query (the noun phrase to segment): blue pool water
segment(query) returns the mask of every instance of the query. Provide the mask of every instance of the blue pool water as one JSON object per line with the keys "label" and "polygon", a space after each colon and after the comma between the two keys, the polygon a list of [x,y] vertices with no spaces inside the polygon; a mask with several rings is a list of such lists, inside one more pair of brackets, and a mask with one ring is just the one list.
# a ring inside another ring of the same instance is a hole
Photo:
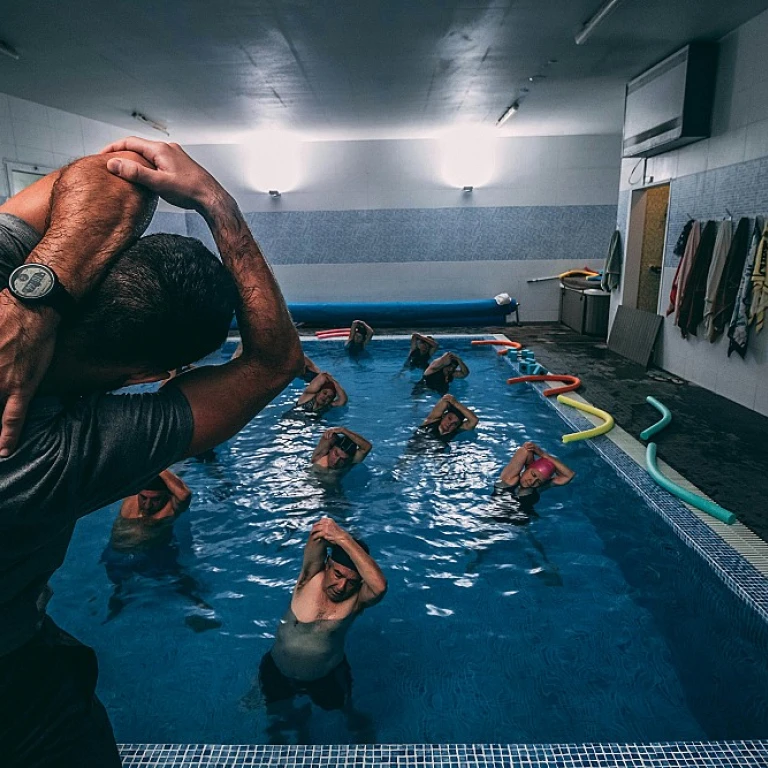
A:
{"label": "blue pool water", "polygon": [[[121,742],[267,743],[267,716],[257,697],[251,709],[242,705],[289,601],[310,524],[325,514],[364,537],[389,580],[389,595],[355,622],[347,639],[355,708],[370,722],[366,737],[385,743],[619,742],[759,738],[768,737],[768,630],[724,586],[701,559],[674,536],[665,522],[584,442],[562,445],[559,436],[572,429],[528,386],[508,387],[509,363],[487,348],[471,348],[467,339],[445,340],[441,344],[460,353],[472,368],[470,377],[453,385],[452,392],[481,415],[478,431],[453,443],[445,453],[408,455],[406,443],[437,397],[429,392],[412,393],[416,374],[399,370],[407,351],[407,341],[374,342],[369,356],[350,361],[338,343],[309,343],[306,351],[346,387],[351,402],[318,421],[285,414],[302,389],[296,382],[208,462],[189,460],[174,468],[194,491],[192,506],[176,524],[175,539],[157,570],[142,569],[109,578],[102,558],[117,504],[80,521],[64,567],[55,577],[51,613],[63,627],[95,648],[100,660],[100,692]],[[561,457],[578,472],[573,484],[543,494],[536,519],[526,526],[509,525],[490,501],[490,487],[516,447],[529,438]],[[348,425],[375,443],[370,457],[335,486],[321,484],[309,469],[309,456],[323,430],[333,424]],[[339,712],[322,712],[301,699],[296,702],[296,728],[284,731],[288,740],[316,743],[350,743],[361,737]],[[229,344],[215,360],[227,359],[234,345]]]}

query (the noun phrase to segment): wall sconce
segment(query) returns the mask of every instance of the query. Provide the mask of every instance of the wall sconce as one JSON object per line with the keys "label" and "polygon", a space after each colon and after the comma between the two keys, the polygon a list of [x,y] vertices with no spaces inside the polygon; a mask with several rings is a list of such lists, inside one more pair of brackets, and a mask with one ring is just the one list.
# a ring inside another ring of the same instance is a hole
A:
{"label": "wall sconce", "polygon": [[471,185],[467,185],[463,186],[462,191],[465,194],[469,194],[473,192],[474,187]]}
{"label": "wall sconce", "polygon": [[281,197],[281,195],[280,191],[272,189],[268,193],[271,198],[276,199]]}
{"label": "wall sconce", "polygon": [[482,187],[491,180],[495,167],[496,135],[493,129],[478,127],[464,127],[448,131],[439,138],[439,147],[440,171],[444,181],[450,186],[469,194],[476,187]]}

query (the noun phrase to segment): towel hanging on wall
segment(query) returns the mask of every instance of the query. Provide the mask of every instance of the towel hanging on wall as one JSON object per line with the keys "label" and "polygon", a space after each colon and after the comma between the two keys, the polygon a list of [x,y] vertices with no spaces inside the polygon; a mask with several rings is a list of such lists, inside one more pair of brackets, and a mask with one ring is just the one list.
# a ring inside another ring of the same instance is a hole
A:
{"label": "towel hanging on wall", "polygon": [[601,286],[602,290],[610,292],[619,287],[621,279],[622,263],[622,256],[621,233],[617,228],[612,235],[603,271]]}
{"label": "towel hanging on wall", "polygon": [[752,295],[752,283],[751,279],[758,247],[762,239],[763,223],[761,219],[756,218],[751,234],[749,247],[737,293],[733,314],[729,325],[728,336],[730,340],[728,352],[729,357],[734,350],[743,358],[745,354],[748,342],[750,307]]}
{"label": "towel hanging on wall", "polygon": [[725,219],[721,223],[718,231],[713,253],[705,284],[703,311],[703,316],[706,338],[713,340],[714,328],[715,302],[731,245],[733,231],[731,219]]}
{"label": "towel hanging on wall", "polygon": [[750,321],[755,322],[755,332],[759,333],[763,328],[765,316],[765,312],[768,306],[768,224],[765,226],[757,250],[751,279],[752,285],[752,299],[750,309]]}
{"label": "towel hanging on wall", "polygon": [[683,288],[687,280],[689,274],[692,261],[699,244],[701,236],[701,224],[697,221],[693,221],[688,237],[686,238],[684,254],[679,263],[674,277],[672,287],[670,293],[670,301],[666,313],[668,315],[675,313],[674,323],[678,326],[679,322],[680,305],[682,298]]}
{"label": "towel hanging on wall", "polygon": [[749,248],[751,231],[751,218],[743,217],[738,222],[725,263],[723,272],[713,305],[711,323],[708,327],[708,339],[712,343],[721,336],[727,324],[732,317],[740,280]]}
{"label": "towel hanging on wall", "polygon": [[688,278],[682,285],[682,296],[678,324],[685,339],[689,334],[696,335],[697,328],[703,317],[704,297],[706,286],[706,280],[712,258],[718,231],[718,227],[716,221],[708,221],[702,231],[700,243],[693,257]]}

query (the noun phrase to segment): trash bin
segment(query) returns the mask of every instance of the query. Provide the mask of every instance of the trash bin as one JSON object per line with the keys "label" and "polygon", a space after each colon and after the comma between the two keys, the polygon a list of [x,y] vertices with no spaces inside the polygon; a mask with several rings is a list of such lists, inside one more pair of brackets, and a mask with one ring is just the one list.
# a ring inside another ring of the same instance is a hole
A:
{"label": "trash bin", "polygon": [[610,300],[610,293],[594,288],[585,288],[582,284],[578,286],[561,283],[561,293],[560,322],[571,328],[578,333],[605,338],[607,337]]}

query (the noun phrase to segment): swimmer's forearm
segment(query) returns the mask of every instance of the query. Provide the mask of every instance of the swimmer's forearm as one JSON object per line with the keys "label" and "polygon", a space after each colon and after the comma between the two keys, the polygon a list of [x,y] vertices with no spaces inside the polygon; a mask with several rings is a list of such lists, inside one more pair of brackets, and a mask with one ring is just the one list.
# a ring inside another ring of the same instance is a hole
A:
{"label": "swimmer's forearm", "polygon": [[364,583],[373,595],[379,600],[387,590],[387,581],[383,573],[373,558],[349,535],[345,535],[339,544],[351,559],[358,571]]}
{"label": "swimmer's forearm", "polygon": [[220,187],[206,202],[203,214],[210,228],[224,263],[236,283],[241,300],[237,315],[243,346],[242,361],[257,361],[259,365],[283,371],[291,380],[302,371],[304,358],[299,339],[277,282],[258,245],[254,239],[234,199]]}
{"label": "swimmer's forearm", "polygon": [[[150,191],[119,178],[108,171],[106,165],[109,156],[92,156],[76,161],[62,170],[53,185],[50,202],[49,223],[41,241],[29,256],[28,261],[41,262],[53,268],[64,286],[76,300],[83,298],[98,284],[114,257],[139,237],[150,221],[157,199]],[[133,153],[119,153],[138,162],[147,162]]]}

